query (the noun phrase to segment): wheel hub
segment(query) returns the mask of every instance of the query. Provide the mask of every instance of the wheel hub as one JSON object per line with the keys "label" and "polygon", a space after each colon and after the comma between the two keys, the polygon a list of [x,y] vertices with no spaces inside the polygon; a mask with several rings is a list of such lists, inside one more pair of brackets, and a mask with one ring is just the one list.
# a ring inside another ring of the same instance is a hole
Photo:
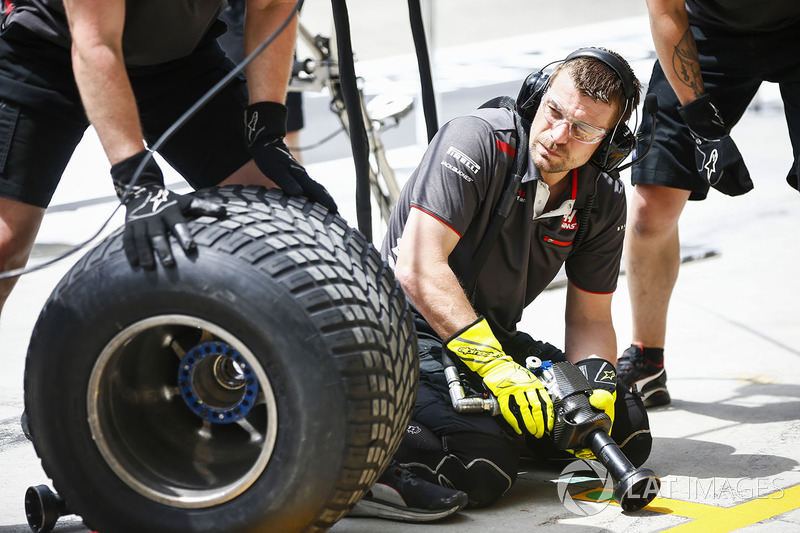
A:
{"label": "wheel hub", "polygon": [[161,315],[147,318],[120,331],[107,345],[94,364],[87,390],[88,420],[92,437],[106,463],[120,480],[145,497],[162,504],[180,508],[205,508],[229,501],[252,486],[266,468],[277,438],[277,403],[264,367],[256,356],[235,335],[211,322],[185,315]]}
{"label": "wheel hub", "polygon": [[192,412],[204,420],[218,424],[226,424],[235,422],[246,416],[252,408],[259,390],[258,383],[243,356],[226,343],[209,341],[198,344],[185,354],[178,371],[178,382],[183,400]]}

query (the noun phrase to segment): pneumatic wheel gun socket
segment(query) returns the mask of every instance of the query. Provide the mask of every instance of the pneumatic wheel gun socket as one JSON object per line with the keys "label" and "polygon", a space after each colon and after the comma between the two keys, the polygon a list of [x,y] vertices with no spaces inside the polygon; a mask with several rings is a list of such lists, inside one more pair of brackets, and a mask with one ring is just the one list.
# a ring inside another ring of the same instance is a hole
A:
{"label": "pneumatic wheel gun socket", "polygon": [[551,436],[555,445],[562,450],[590,449],[611,475],[614,482],[614,497],[625,512],[641,510],[656,497],[661,487],[660,479],[649,468],[636,468],[619,448],[609,435],[611,421],[608,415],[593,408],[589,400],[592,390],[588,381],[578,367],[568,362],[552,363],[548,361],[543,362],[534,357],[529,357],[525,364],[542,381],[552,400],[554,412],[554,424]]}
{"label": "pneumatic wheel gun socket", "polygon": [[73,514],[67,507],[61,496],[53,491],[45,485],[30,486],[26,492],[24,502],[28,523],[33,533],[46,533],[54,529],[56,523],[60,517]]}

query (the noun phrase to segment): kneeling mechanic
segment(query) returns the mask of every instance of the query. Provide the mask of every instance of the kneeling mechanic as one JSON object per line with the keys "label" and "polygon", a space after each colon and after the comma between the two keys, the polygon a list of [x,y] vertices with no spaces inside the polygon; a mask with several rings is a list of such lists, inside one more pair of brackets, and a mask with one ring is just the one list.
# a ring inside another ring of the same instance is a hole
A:
{"label": "kneeling mechanic", "polygon": [[[592,405],[608,414],[613,422],[611,435],[634,465],[641,465],[650,454],[651,440],[646,412],[639,397],[615,384],[616,338],[611,315],[611,300],[617,284],[626,220],[625,191],[614,168],[621,161],[615,141],[639,102],[640,84],[625,60],[613,51],[589,47],[572,53],[549,74],[542,71],[530,75],[514,105],[486,107],[450,121],[438,132],[406,185],[392,214],[382,250],[417,313],[420,363],[420,387],[411,423],[394,461],[423,479],[467,492],[470,507],[490,506],[515,483],[521,454],[571,459],[575,456],[555,449],[548,437],[553,427],[553,405],[540,380],[524,366],[528,356],[575,363],[593,384]],[[555,277],[563,265],[567,275],[564,352],[517,329],[523,311]],[[451,402],[442,364],[443,350],[454,361],[474,394],[491,393],[499,400],[502,416],[456,412]],[[512,183],[510,209],[498,231],[494,226],[506,183]],[[507,180],[512,167],[522,169],[516,182]],[[482,242],[490,241],[489,253],[482,256]],[[521,167],[515,167],[515,156],[523,158]],[[579,457],[587,450],[573,450]]]}

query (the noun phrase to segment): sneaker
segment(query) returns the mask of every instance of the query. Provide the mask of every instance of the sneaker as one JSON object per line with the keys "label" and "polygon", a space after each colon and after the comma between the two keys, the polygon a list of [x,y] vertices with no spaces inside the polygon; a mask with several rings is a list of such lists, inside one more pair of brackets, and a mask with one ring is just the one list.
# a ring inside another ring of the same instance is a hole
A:
{"label": "sneaker", "polygon": [[641,394],[645,407],[654,407],[669,404],[671,400],[666,384],[667,376],[663,365],[656,365],[644,357],[642,353],[642,347],[638,345],[632,345],[624,351],[617,361],[617,377],[620,382],[630,389],[636,387]]}
{"label": "sneaker", "polygon": [[421,479],[405,468],[392,463],[358,504],[354,506],[347,517],[370,517],[412,522],[425,522],[439,520],[455,513],[467,505],[468,497],[465,492],[444,487]]}

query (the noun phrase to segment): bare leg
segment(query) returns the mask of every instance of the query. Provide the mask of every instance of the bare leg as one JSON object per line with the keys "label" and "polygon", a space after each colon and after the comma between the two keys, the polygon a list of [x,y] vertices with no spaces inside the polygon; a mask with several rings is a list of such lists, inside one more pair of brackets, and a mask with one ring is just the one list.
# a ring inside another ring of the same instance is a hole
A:
{"label": "bare leg", "polygon": [[266,177],[258,168],[254,161],[252,159],[218,185],[220,186],[231,185],[260,185],[269,188],[274,188],[278,186],[271,180]]}
{"label": "bare leg", "polygon": [[299,130],[287,132],[285,138],[285,142],[290,151],[295,158],[301,165],[303,164],[302,157],[302,150],[299,150],[300,142]]}
{"label": "bare leg", "polygon": [[[257,166],[252,159],[219,184],[220,186],[231,185],[261,185],[267,188],[276,188],[277,184],[265,176]],[[299,158],[297,153],[293,151],[292,155],[302,164],[302,162]]]}
{"label": "bare leg", "polygon": [[[0,273],[23,267],[26,265],[45,212],[45,209],[0,197]],[[17,281],[18,277],[0,280],[0,312]]]}
{"label": "bare leg", "polygon": [[678,276],[680,260],[680,249],[678,221],[690,194],[688,191],[660,186],[639,184],[634,187],[625,242],[627,275],[632,315],[632,343],[650,347],[663,348],[665,343],[667,314],[669,301]]}

